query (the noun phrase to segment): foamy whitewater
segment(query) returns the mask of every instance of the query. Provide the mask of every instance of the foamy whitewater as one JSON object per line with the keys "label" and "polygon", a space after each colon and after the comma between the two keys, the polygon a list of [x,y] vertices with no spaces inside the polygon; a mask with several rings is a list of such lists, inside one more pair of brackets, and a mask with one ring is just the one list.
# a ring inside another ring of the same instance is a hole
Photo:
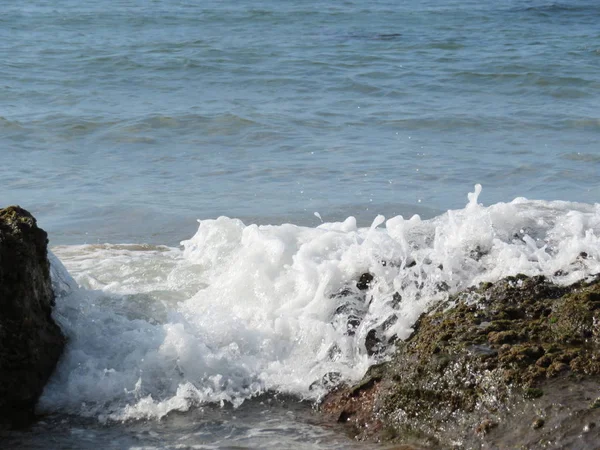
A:
{"label": "foamy whitewater", "polygon": [[[432,219],[375,216],[370,228],[358,228],[353,217],[311,228],[294,225],[256,225],[225,217],[200,221],[197,233],[177,248],[134,244],[57,246],[52,250],[52,277],[58,296],[55,317],[69,338],[66,353],[40,401],[39,412],[95,417],[102,422],[144,418],[159,419],[173,411],[185,411],[213,403],[238,405],[262,393],[286,393],[301,399],[317,400],[326,390],[320,382],[326,374],[337,373],[345,380],[358,380],[372,363],[386,355],[368,357],[364,340],[369,329],[378,328],[387,337],[407,338],[418,316],[433,302],[466,287],[520,273],[531,275],[543,274],[564,285],[600,271],[600,204],[537,201],[521,198],[485,207],[477,201],[482,188],[477,184],[464,209],[450,211]],[[365,315],[353,336],[346,328],[347,317],[340,317],[338,292],[353,285],[365,271],[375,275],[363,304],[354,306]],[[396,322],[382,330],[382,323],[395,314]],[[396,292],[402,301],[392,301]],[[578,257],[584,251],[588,258]]]}

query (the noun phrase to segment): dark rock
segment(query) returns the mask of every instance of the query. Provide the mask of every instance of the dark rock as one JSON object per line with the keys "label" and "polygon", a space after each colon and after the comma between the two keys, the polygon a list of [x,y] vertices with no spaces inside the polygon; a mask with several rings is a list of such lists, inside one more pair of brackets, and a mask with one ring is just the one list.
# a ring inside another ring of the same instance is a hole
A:
{"label": "dark rock", "polygon": [[544,419],[540,418],[536,418],[532,424],[532,428],[535,429],[539,429],[543,427],[545,423]]}
{"label": "dark rock", "polygon": [[330,389],[336,387],[341,382],[342,378],[341,373],[337,372],[327,372],[321,379],[314,382],[309,386],[309,390],[314,390],[318,388],[325,388]]}
{"label": "dark rock", "polygon": [[489,253],[485,250],[481,249],[481,247],[476,245],[475,249],[471,250],[469,256],[476,261],[479,261],[482,257],[487,255]]}
{"label": "dark rock", "polygon": [[381,326],[381,327],[383,330],[387,330],[391,328],[398,320],[398,316],[395,314],[393,314],[386,319]]}
{"label": "dark rock", "polygon": [[395,292],[392,297],[392,301],[391,299],[390,305],[393,309],[398,310],[402,301],[402,295],[397,292]]}
{"label": "dark rock", "polygon": [[368,357],[380,352],[382,347],[382,342],[378,334],[376,329],[372,329],[368,331],[365,340],[365,345]]}
{"label": "dark rock", "polygon": [[374,278],[372,274],[368,273],[363,273],[360,278],[356,285],[356,287],[360,290],[367,290],[370,286]]}
{"label": "dark rock", "polygon": [[351,336],[355,335],[357,329],[360,325],[367,311],[368,307],[366,299],[366,295],[362,287],[367,286],[372,281],[373,277],[369,274],[365,273],[360,278],[356,285],[349,287],[347,285],[329,298],[338,299],[339,303],[334,312],[333,317],[334,326],[337,328],[343,327],[345,334]]}
{"label": "dark rock", "polygon": [[398,317],[396,314],[392,314],[380,325],[369,330],[365,338],[365,346],[368,356],[379,355],[384,354],[389,346],[394,343],[397,337],[394,334],[386,343],[385,332],[398,321]]}
{"label": "dark rock", "polygon": [[485,419],[476,427],[475,431],[480,434],[485,434],[489,433],[492,429],[497,427],[498,423],[493,421],[489,419]]}
{"label": "dark rock", "polygon": [[[582,423],[598,423],[600,411],[588,393],[600,391],[600,279],[581,281],[570,286],[558,286],[541,276],[531,277],[516,275],[493,284],[487,283],[452,296],[419,318],[410,339],[397,343],[397,350],[391,361],[377,367],[377,378],[369,371],[357,386],[340,387],[326,397],[320,408],[334,420],[343,416],[354,437],[402,444],[442,446],[449,442],[461,442],[464,448],[538,448],[549,442],[560,443],[561,448],[593,448],[600,439],[600,429],[591,427],[583,436],[581,430]],[[367,336],[369,345],[374,351],[379,344],[376,329]],[[543,425],[533,426],[540,411],[544,412]]]}
{"label": "dark rock", "polygon": [[[354,286],[345,286],[329,297],[340,302],[336,308],[335,308],[332,319],[333,324],[338,330],[343,329],[345,334],[349,336],[355,336],[358,329],[362,324],[369,307],[372,297],[367,301],[368,290],[375,277],[367,272],[362,274]],[[396,341],[397,337],[395,334],[389,339],[385,337],[385,332],[399,320],[397,314],[391,314],[384,322],[376,327],[369,330],[366,335],[364,344],[368,356],[383,356],[390,345]],[[394,309],[398,309],[402,300],[401,294],[395,292],[388,304]]]}
{"label": "dark rock", "polygon": [[32,418],[35,405],[63,350],[65,339],[60,329],[51,318],[54,296],[51,285],[47,248],[48,241],[46,232],[39,228],[34,217],[22,208],[14,206],[0,210],[0,425],[5,426],[17,426],[25,423]]}

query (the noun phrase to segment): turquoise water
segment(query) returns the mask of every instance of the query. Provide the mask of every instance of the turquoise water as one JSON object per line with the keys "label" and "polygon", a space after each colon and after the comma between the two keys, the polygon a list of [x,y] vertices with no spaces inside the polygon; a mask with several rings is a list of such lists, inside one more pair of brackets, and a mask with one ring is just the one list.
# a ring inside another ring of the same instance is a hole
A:
{"label": "turquoise water", "polygon": [[[405,337],[442,280],[453,291],[520,271],[530,274],[566,273],[563,284],[600,270],[600,4],[594,2],[427,0],[312,1],[72,0],[4,0],[0,22],[0,206],[17,203],[31,211],[49,234],[51,247],[76,280],[58,299],[56,315],[71,342],[41,405],[46,418],[28,431],[0,435],[9,448],[172,448],[373,448],[349,441],[337,428],[323,427],[310,408],[317,395],[308,387],[333,370],[354,381],[375,361],[366,355],[363,339],[370,327],[389,319],[389,296],[400,291],[405,300],[396,332]],[[377,276],[371,304],[355,306],[364,320],[352,337],[339,328],[335,294],[367,270]],[[275,392],[308,401],[293,404],[272,400]],[[475,250],[490,252],[480,260],[469,259]],[[380,261],[405,261],[382,270]],[[583,263],[575,258],[584,250],[590,256]]]}
{"label": "turquoise water", "polygon": [[260,223],[319,223],[312,213],[318,211],[326,221],[354,215],[369,222],[376,213],[431,216],[462,205],[464,196],[476,182],[483,183],[486,205],[519,197],[594,203],[600,196],[600,27],[600,7],[595,1],[404,1],[333,2],[295,1],[60,1],[4,2],[0,26],[0,80],[0,150],[2,155],[0,196],[3,204],[18,203],[36,213],[56,243],[135,242],[175,243],[195,230],[194,219],[226,215]]}

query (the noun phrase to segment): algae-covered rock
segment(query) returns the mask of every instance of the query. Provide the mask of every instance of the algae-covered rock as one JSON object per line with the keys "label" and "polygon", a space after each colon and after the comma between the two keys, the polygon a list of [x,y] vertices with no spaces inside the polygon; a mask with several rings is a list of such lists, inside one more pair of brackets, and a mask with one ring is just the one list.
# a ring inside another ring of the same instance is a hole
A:
{"label": "algae-covered rock", "polygon": [[54,368],[64,346],[65,339],[60,329],[51,318],[54,296],[51,285],[49,266],[47,255],[47,233],[37,226],[35,218],[27,211],[17,206],[0,209],[0,424],[14,424],[25,421],[32,415],[35,404]]}
{"label": "algae-covered rock", "polygon": [[324,399],[321,410],[341,422],[348,423],[356,437],[425,445],[444,448],[499,448],[565,447],[593,448],[600,439],[599,428],[592,424],[600,424],[600,409],[593,406],[600,393],[600,278],[584,281],[566,287],[553,284],[541,276],[531,278],[520,275],[467,290],[451,297],[420,318],[413,334],[407,341],[399,343],[393,360],[369,371],[359,386],[339,388]]}

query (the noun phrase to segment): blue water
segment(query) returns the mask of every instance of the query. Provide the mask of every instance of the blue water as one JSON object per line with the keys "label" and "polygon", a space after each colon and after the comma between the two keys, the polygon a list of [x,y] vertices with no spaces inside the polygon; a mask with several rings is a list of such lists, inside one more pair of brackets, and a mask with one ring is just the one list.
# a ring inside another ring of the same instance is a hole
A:
{"label": "blue water", "polygon": [[[227,215],[248,223],[318,225],[317,211],[326,223],[355,215],[360,225],[368,225],[377,214],[430,217],[465,205],[465,195],[479,182],[484,188],[479,201],[487,205],[520,197],[596,204],[600,199],[600,5],[597,1],[381,0],[323,2],[308,0],[251,0],[247,1],[139,0],[3,0],[0,18],[0,205],[19,204],[32,212],[49,234],[51,246],[121,242],[176,245],[196,232],[197,220]],[[300,448],[349,448],[350,443],[331,431],[287,415],[284,409],[249,403],[243,407],[239,424],[222,411],[179,423],[176,415],[165,422],[110,428],[59,416],[38,424],[30,434],[5,436],[12,447],[45,448],[49,435],[56,447],[90,448],[117,438],[114,447],[195,445],[199,448]],[[205,436],[192,423],[213,424]],[[258,414],[268,414],[272,428],[257,421]],[[311,414],[301,406],[301,418]]]}
{"label": "blue water", "polygon": [[464,196],[477,181],[485,186],[482,201],[487,204],[516,198],[557,199],[594,203],[600,198],[600,7],[596,1],[359,1],[330,2],[302,1],[40,1],[5,1],[0,19],[0,167],[2,204],[18,203],[35,213],[55,243],[122,242],[175,243],[195,230],[195,219],[226,215],[252,222],[317,224],[316,210],[328,221],[352,215],[369,223],[376,213],[431,216],[464,204]]}

